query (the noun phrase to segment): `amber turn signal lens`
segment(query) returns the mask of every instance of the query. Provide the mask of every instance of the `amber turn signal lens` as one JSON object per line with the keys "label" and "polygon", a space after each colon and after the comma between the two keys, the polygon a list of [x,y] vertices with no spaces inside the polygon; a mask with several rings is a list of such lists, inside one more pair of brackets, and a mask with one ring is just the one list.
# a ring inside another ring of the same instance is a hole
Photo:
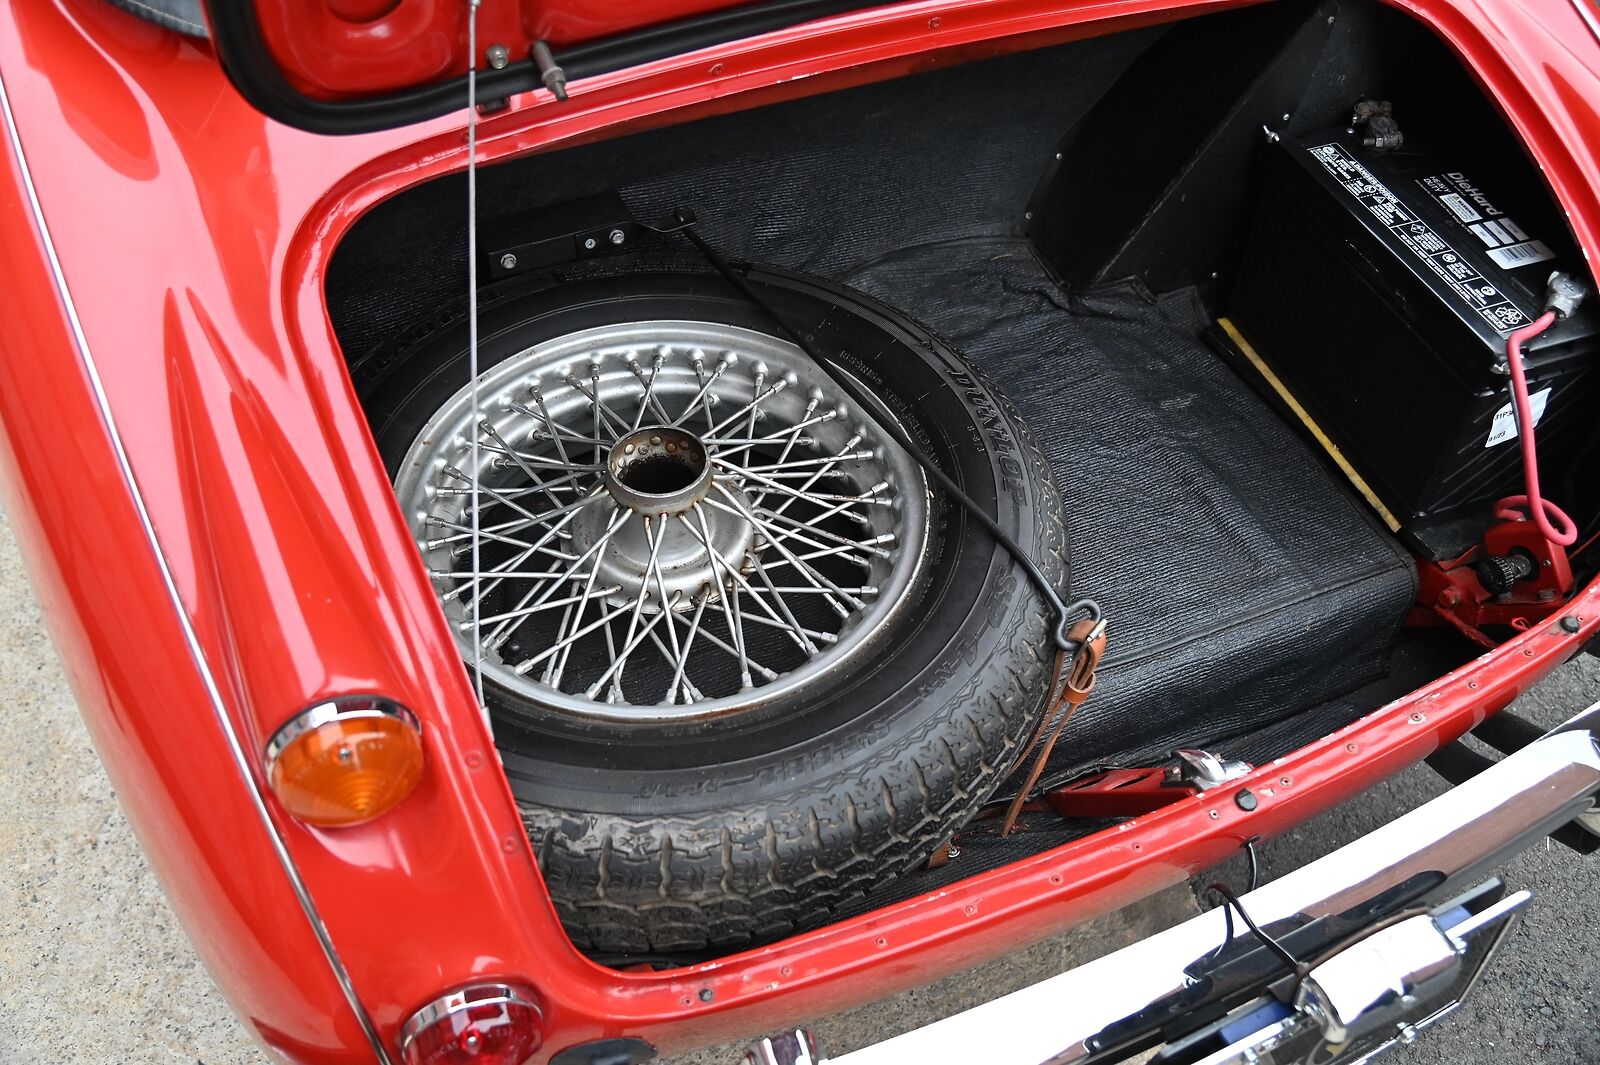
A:
{"label": "amber turn signal lens", "polygon": [[344,697],[314,706],[287,722],[269,741],[266,751],[267,778],[275,795],[289,813],[306,823],[327,827],[355,825],[379,817],[399,804],[416,787],[424,769],[420,727],[413,713],[391,700],[373,696]]}

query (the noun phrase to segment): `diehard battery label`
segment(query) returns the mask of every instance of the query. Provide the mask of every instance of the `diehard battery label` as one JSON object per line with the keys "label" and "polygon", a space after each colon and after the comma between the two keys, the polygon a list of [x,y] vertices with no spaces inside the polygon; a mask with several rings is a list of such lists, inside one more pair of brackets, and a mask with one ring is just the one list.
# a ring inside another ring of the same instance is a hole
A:
{"label": "diehard battery label", "polygon": [[1534,239],[1488,199],[1481,189],[1462,172],[1451,171],[1419,179],[1418,184],[1454,215],[1471,234],[1484,244],[1491,259],[1502,269],[1514,269],[1554,259],[1555,255],[1545,243]]}
{"label": "diehard battery label", "polygon": [[[1458,298],[1503,336],[1527,322],[1526,316],[1494,284],[1486,279],[1425,221],[1416,215],[1340,144],[1332,143],[1308,148],[1309,152],[1348,192],[1416,257],[1429,267]],[[1488,219],[1480,203],[1453,186],[1444,191],[1459,199],[1459,208],[1445,204],[1465,224],[1467,214],[1478,214],[1480,222]],[[1494,247],[1509,254],[1526,254],[1511,251],[1520,241]],[[1503,227],[1506,220],[1502,216],[1496,221]],[[1531,259],[1514,265],[1522,265],[1539,260]]]}

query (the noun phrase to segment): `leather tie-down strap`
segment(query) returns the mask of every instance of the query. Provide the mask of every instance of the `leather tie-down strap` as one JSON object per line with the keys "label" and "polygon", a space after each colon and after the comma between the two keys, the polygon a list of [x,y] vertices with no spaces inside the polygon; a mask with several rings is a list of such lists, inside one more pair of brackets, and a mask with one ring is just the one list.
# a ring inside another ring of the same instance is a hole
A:
{"label": "leather tie-down strap", "polygon": [[1075,623],[1069,637],[1080,646],[1070,659],[1065,651],[1058,654],[1048,711],[1018,761],[1019,766],[1032,759],[1032,764],[1024,781],[1006,812],[1001,829],[1001,837],[1009,835],[1030,794],[1041,776],[1058,739],[1079,708],[1088,698],[1095,686],[1097,670],[1105,650],[1106,634],[1104,623],[1089,618]]}

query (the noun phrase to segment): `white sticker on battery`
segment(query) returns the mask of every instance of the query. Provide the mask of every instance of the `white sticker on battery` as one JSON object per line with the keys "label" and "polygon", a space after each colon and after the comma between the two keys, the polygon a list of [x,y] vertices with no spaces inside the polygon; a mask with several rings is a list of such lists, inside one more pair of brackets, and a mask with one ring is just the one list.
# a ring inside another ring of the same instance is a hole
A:
{"label": "white sticker on battery", "polygon": [[1542,241],[1529,241],[1506,247],[1491,249],[1487,253],[1494,262],[1503,269],[1509,269],[1546,261],[1555,258],[1554,254]]}
{"label": "white sticker on battery", "polygon": [[1438,196],[1439,200],[1444,204],[1464,223],[1479,222],[1483,217],[1470,203],[1457,193],[1447,193]]}
{"label": "white sticker on battery", "polygon": [[[1495,412],[1485,445],[1487,449],[1516,438],[1519,434],[1512,403],[1508,402]],[[1550,386],[1530,395],[1530,413],[1533,426],[1537,425],[1546,408],[1551,391]]]}
{"label": "white sticker on battery", "polygon": [[1485,225],[1471,225],[1466,228],[1488,247],[1493,248],[1500,242],[1496,237],[1485,228]]}
{"label": "white sticker on battery", "polygon": [[[1348,194],[1357,200],[1397,242],[1423,263],[1464,303],[1503,336],[1528,322],[1525,313],[1460,255],[1453,246],[1421,218],[1417,217],[1340,143],[1329,143],[1305,149]],[[1454,191],[1486,215],[1500,215],[1479,190],[1461,173],[1453,172],[1421,179],[1421,186],[1437,198]],[[1493,223],[1488,220],[1464,226],[1489,248],[1515,243],[1508,231],[1497,226],[1493,234],[1484,227]]]}

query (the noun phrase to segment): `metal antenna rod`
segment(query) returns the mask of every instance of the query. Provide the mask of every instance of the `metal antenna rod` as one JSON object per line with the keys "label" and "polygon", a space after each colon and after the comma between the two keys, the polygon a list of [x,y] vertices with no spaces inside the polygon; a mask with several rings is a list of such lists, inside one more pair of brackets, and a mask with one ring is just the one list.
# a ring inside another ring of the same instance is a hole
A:
{"label": "metal antenna rod", "polygon": [[[477,18],[481,0],[469,0],[468,36],[469,48],[467,118],[467,247],[470,408],[470,443],[471,571],[481,573],[480,480],[480,425],[482,417],[479,389],[478,286],[476,150],[477,146]],[[472,676],[478,704],[486,725],[492,729],[485,699],[482,669],[482,637],[481,594],[471,598]]]}

